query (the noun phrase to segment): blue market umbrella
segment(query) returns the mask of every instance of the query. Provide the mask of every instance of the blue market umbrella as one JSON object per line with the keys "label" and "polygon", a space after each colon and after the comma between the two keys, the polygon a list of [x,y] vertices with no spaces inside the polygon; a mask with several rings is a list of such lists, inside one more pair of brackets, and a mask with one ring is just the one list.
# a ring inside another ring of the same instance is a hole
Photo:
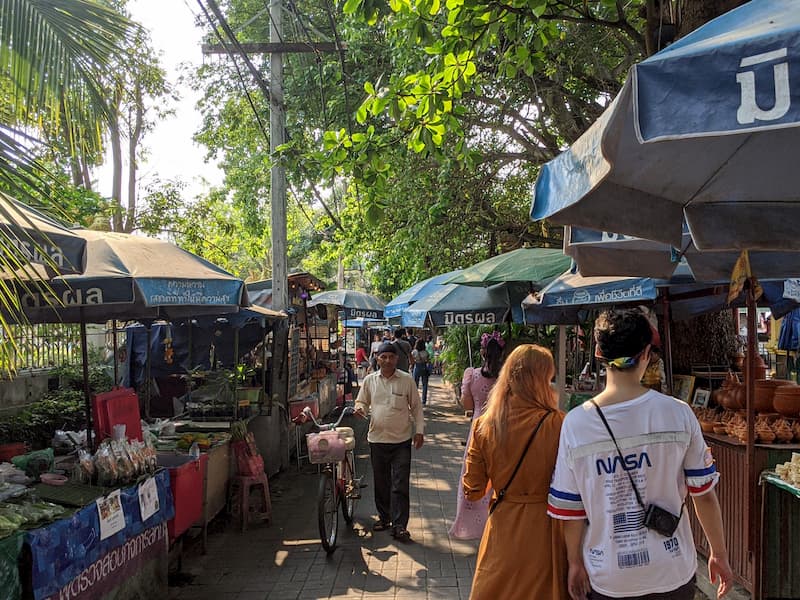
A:
{"label": "blue market umbrella", "polygon": [[566,151],[545,165],[538,177],[531,212],[532,218],[640,237],[680,248],[684,221],[698,250],[800,250],[797,224],[800,220],[800,170],[796,165],[796,152],[800,139],[800,15],[796,0],[762,0],[744,5],[712,21],[634,67],[623,88],[596,123]]}
{"label": "blue market umbrella", "polygon": [[34,274],[35,278],[78,273],[83,271],[86,260],[86,241],[74,232],[58,222],[33,208],[14,199],[0,191],[0,249],[15,271],[20,271],[21,277],[33,273],[26,267],[31,263],[42,267],[45,273],[38,272]]}
{"label": "blue market umbrella", "polygon": [[[619,276],[650,277],[669,279],[681,263],[688,264],[696,281],[710,283],[727,283],[740,253],[735,251],[702,252],[696,249],[687,228],[684,229],[681,245],[677,248],[661,242],[614,233],[597,231],[573,226],[564,228],[564,252],[575,260],[580,273],[585,276]],[[752,271],[758,277],[764,279],[783,279],[800,275],[800,253],[789,251],[750,251],[749,256]]]}
{"label": "blue market umbrella", "polygon": [[388,319],[396,319],[401,317],[404,310],[417,301],[437,290],[439,285],[443,284],[446,280],[458,272],[457,270],[435,276],[419,282],[410,287],[386,304],[384,308],[384,316]]}
{"label": "blue market umbrella", "polygon": [[314,295],[312,299],[308,302],[308,306],[314,306],[323,304],[336,306],[342,309],[345,314],[345,319],[365,318],[374,319],[381,319],[384,315],[384,309],[385,303],[381,300],[373,295],[358,291],[341,289],[322,292]]}

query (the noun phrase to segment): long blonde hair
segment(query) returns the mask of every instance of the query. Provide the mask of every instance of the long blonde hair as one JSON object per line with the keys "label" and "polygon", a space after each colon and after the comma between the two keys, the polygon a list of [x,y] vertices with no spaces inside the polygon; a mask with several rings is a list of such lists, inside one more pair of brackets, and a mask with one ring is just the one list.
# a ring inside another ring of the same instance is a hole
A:
{"label": "long blonde hair", "polygon": [[505,361],[495,384],[490,391],[486,410],[477,425],[485,435],[491,429],[498,441],[502,441],[506,434],[508,406],[512,397],[518,398],[532,407],[537,407],[548,410],[557,409],[557,395],[550,383],[555,373],[555,366],[551,352],[542,346],[531,344],[524,344],[515,348]]}

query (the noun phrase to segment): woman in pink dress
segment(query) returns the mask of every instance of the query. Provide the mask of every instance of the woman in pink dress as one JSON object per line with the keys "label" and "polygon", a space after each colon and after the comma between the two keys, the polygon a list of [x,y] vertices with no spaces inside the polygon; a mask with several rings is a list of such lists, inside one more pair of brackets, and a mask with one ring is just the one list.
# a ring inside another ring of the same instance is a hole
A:
{"label": "woman in pink dress", "polygon": [[[498,376],[502,363],[504,341],[499,331],[490,333],[484,333],[481,338],[481,354],[483,361],[482,367],[466,369],[462,378],[461,401],[465,411],[472,411],[472,421],[467,442],[467,449],[472,435],[472,423],[485,411],[488,395]],[[488,517],[488,508],[491,497],[491,490],[479,501],[470,501],[465,498],[462,482],[466,462],[462,459],[462,467],[457,490],[457,514],[449,532],[451,537],[462,539],[480,539]]]}

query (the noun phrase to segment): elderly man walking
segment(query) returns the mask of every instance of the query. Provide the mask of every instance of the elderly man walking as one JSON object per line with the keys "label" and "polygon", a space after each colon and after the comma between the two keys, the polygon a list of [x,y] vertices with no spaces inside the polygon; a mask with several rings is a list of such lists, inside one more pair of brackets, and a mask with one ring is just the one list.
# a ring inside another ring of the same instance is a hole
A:
{"label": "elderly man walking", "polygon": [[370,374],[365,378],[355,404],[356,412],[365,415],[368,411],[371,417],[367,439],[370,446],[374,485],[374,495],[378,518],[373,527],[374,532],[391,529],[394,538],[406,542],[412,539],[407,529],[410,509],[410,477],[412,436],[414,448],[420,449],[424,441],[424,415],[417,388],[411,375],[397,368],[398,352],[396,345],[391,343],[383,343],[378,350],[377,357],[379,370]]}

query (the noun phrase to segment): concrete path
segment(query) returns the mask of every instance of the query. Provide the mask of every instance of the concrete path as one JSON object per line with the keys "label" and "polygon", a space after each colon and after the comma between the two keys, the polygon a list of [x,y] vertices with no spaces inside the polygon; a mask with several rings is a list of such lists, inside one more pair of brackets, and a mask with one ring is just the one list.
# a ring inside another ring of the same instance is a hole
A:
{"label": "concrete path", "polygon": [[[361,599],[468,600],[478,543],[450,539],[447,532],[456,510],[456,490],[469,422],[439,378],[432,376],[426,415],[426,439],[422,450],[413,451],[410,530],[413,540],[409,543],[396,543],[388,532],[371,532],[375,514],[367,448],[359,446],[358,472],[365,474],[366,487],[358,504],[353,528],[349,528],[340,517],[338,548],[328,556],[319,543],[316,504],[318,478],[316,467],[306,464],[298,471],[294,466],[270,480],[273,509],[273,525],[253,525],[244,533],[223,517],[211,525],[207,555],[201,555],[197,541],[186,543],[179,584],[170,588],[170,598],[177,600],[284,600],[334,598]],[[707,599],[701,592],[697,599]]]}

